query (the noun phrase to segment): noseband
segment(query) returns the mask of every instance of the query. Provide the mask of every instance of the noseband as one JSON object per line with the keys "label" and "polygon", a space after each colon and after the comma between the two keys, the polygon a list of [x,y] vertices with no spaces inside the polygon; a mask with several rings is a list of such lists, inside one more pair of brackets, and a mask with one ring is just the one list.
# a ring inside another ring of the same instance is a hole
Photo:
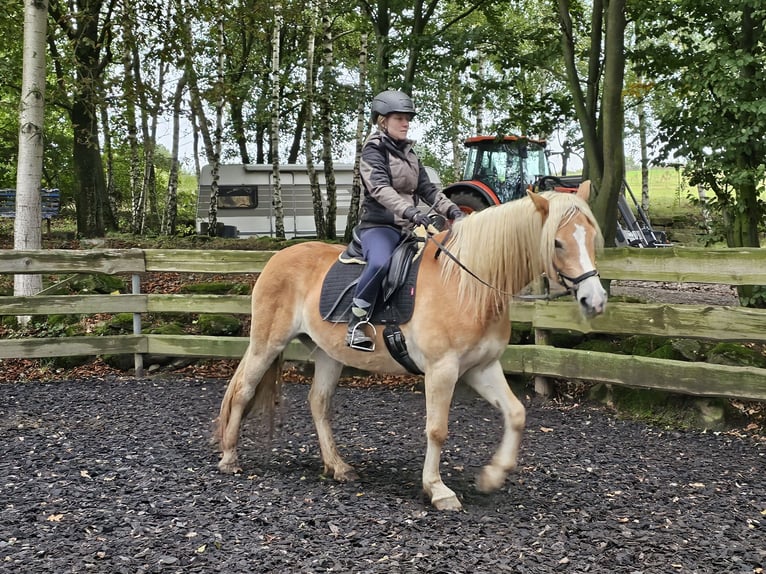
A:
{"label": "noseband", "polygon": [[580,283],[591,277],[598,277],[599,275],[598,270],[593,269],[573,278],[561,272],[560,270],[556,269],[558,283],[564,287],[567,291],[576,293]]}
{"label": "noseband", "polygon": [[[591,277],[598,277],[599,273],[595,268],[576,277],[569,276],[563,273],[554,265],[557,276],[557,282],[569,292],[576,293],[580,283]],[[568,223],[580,210],[576,207],[573,206],[567,213],[559,225],[559,229]]]}

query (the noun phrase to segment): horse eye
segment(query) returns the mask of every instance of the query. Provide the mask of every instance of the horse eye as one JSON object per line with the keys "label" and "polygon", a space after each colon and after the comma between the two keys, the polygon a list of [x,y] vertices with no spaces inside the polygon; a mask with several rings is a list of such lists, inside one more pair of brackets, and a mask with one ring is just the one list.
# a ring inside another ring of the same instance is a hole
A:
{"label": "horse eye", "polygon": [[556,249],[560,249],[563,248],[563,244],[557,238],[554,242],[554,246]]}

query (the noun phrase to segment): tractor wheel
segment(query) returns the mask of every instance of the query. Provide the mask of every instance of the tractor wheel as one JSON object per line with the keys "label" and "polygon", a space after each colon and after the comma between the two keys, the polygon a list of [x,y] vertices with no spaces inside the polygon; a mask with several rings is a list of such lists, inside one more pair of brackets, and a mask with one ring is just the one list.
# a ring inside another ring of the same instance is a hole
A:
{"label": "tractor wheel", "polygon": [[490,206],[477,196],[469,192],[462,191],[452,194],[450,198],[464,213],[469,214],[475,211],[480,211]]}

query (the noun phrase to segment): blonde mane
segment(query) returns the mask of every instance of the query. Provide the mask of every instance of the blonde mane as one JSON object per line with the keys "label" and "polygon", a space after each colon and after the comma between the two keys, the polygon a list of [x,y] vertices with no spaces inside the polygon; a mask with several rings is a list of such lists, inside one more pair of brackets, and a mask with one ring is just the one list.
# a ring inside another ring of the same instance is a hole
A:
{"label": "blonde mane", "polygon": [[554,192],[541,193],[549,202],[549,214],[544,224],[532,200],[528,197],[476,212],[456,223],[446,247],[460,263],[489,285],[485,285],[465,271],[449,257],[442,257],[442,277],[445,282],[456,281],[459,301],[464,308],[474,308],[477,314],[486,317],[505,312],[513,296],[544,271],[555,277],[552,261],[556,231],[579,211],[584,214],[597,231],[597,250],[603,246],[600,230],[587,203],[574,194]]}

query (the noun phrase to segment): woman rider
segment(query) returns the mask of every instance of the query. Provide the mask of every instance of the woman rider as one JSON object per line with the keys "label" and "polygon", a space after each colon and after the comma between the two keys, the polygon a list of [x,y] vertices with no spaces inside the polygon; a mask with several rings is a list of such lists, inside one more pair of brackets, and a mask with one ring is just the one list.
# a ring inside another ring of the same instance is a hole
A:
{"label": "woman rider", "polygon": [[372,351],[374,347],[373,341],[364,331],[360,323],[365,323],[375,304],[393,251],[403,237],[417,225],[427,226],[431,221],[417,207],[421,198],[435,212],[453,220],[461,218],[464,213],[432,183],[413,149],[414,142],[407,138],[410,122],[415,115],[415,110],[411,97],[400,91],[387,90],[378,94],[372,101],[372,123],[378,128],[365,142],[361,157],[361,175],[364,191],[359,220],[358,233],[366,265],[359,279],[354,295],[345,343],[355,349]]}

